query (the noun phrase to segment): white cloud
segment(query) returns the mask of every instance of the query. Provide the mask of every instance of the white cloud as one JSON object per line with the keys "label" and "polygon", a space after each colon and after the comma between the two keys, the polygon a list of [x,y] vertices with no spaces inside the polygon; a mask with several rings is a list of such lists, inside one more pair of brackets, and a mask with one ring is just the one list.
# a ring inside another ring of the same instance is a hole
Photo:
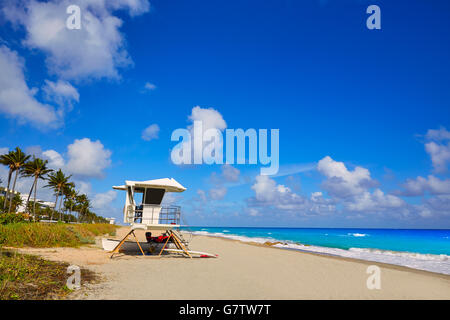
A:
{"label": "white cloud", "polygon": [[209,190],[209,195],[211,199],[216,200],[222,200],[225,196],[227,192],[227,188],[223,187],[219,187],[217,188],[213,188]]}
{"label": "white cloud", "polygon": [[[187,118],[192,122],[197,121],[201,121],[203,125],[203,130],[207,130],[213,128],[223,131],[227,126],[227,125],[221,114],[216,110],[212,108],[202,108],[199,106],[197,106],[192,109],[191,115]],[[188,127],[192,129],[192,126]]]}
{"label": "white cloud", "polygon": [[294,193],[286,186],[277,184],[274,180],[270,178],[266,175],[260,175],[256,177],[256,182],[251,188],[255,193],[255,197],[257,201],[271,205],[281,209],[294,209],[304,204],[305,200],[304,198]]}
{"label": "white cloud", "polygon": [[435,173],[443,173],[447,171],[447,165],[450,160],[450,142],[446,144],[438,144],[434,142],[430,142],[424,145],[427,153],[430,154]]}
{"label": "white cloud", "polygon": [[249,198],[249,205],[252,207],[266,208],[269,213],[274,211],[269,209],[271,208],[281,212],[290,212],[296,215],[323,215],[332,213],[336,211],[335,205],[331,199],[325,199],[321,192],[312,193],[310,200],[296,193],[295,193],[289,188],[283,185],[277,183],[272,179],[265,175],[259,175],[251,188],[255,193],[255,198]]}
{"label": "white cloud", "polygon": [[54,82],[45,79],[45,84],[43,88],[43,91],[47,99],[56,103],[61,107],[60,111],[62,116],[65,108],[66,110],[71,111],[73,107],[73,102],[79,102],[79,94],[76,88],[73,87],[69,82],[61,80]]}
{"label": "white cloud", "polygon": [[[102,178],[104,174],[103,170],[110,166],[111,162],[111,151],[105,148],[103,144],[99,140],[95,141],[91,141],[89,138],[75,139],[72,144],[68,145],[67,149],[66,160],[64,158],[60,153],[54,150],[47,150],[42,152],[42,158],[49,160],[48,166],[53,169],[61,169],[69,174],[73,174],[75,179],[82,180],[85,178]],[[90,185],[84,193],[90,192]]]}
{"label": "white cloud", "polygon": [[450,140],[450,133],[446,128],[441,126],[440,128],[436,130],[432,129],[429,129],[425,135],[426,139],[433,141],[439,141],[446,140]]}
{"label": "white cloud", "polygon": [[147,0],[79,0],[75,2],[81,9],[81,30],[69,30],[66,26],[66,8],[75,3],[71,0],[53,0],[45,2],[31,0],[23,1],[24,9],[18,4],[6,6],[3,11],[6,18],[14,23],[18,23],[24,26],[26,33],[24,43],[27,47],[44,51],[47,57],[46,64],[50,72],[64,79],[80,80],[87,78],[119,78],[118,68],[130,66],[132,61],[126,50],[124,37],[119,30],[122,25],[123,21],[112,14],[117,10],[126,10],[132,16],[143,14],[149,10],[149,4]]}
{"label": "white cloud", "polygon": [[[210,129],[215,129],[219,131],[222,131],[226,129],[227,125],[221,114],[216,110],[212,108],[202,108],[199,106],[197,106],[192,109],[191,115],[187,118],[193,123],[196,121],[200,121],[202,124],[202,135],[195,135],[193,125],[188,126],[188,130],[190,130],[191,136],[191,146],[194,146],[193,150],[194,154],[194,159],[197,158],[202,159],[203,155],[203,150],[209,146],[213,141],[203,141],[203,136],[206,131]],[[221,151],[223,147],[223,141],[215,141],[215,146]],[[195,148],[196,145],[202,145],[204,148]]]}
{"label": "white cloud", "polygon": [[117,195],[117,191],[111,190],[104,193],[96,193],[92,200],[92,207],[95,209],[104,209],[110,206],[112,201],[116,199]]}
{"label": "white cloud", "polygon": [[430,155],[432,163],[434,168],[434,172],[439,173],[445,173],[447,170],[447,165],[450,161],[450,133],[445,127],[441,127],[437,130],[431,129],[427,131],[425,137],[429,142],[425,144],[425,148],[426,152]]}
{"label": "white cloud", "polygon": [[380,189],[376,189],[373,193],[367,191],[352,198],[352,200],[345,203],[347,209],[351,211],[366,212],[379,212],[391,209],[400,209],[404,207],[406,203],[400,198],[396,196],[392,195],[387,195],[383,193]]}
{"label": "white cloud", "polygon": [[43,152],[42,153],[43,158],[49,160],[48,167],[56,170],[64,167],[65,163],[63,158],[59,153],[54,150],[47,150]]}
{"label": "white cloud", "polygon": [[68,161],[65,167],[68,172],[80,177],[95,177],[100,178],[104,176],[103,170],[110,166],[111,162],[111,151],[104,148],[103,144],[99,140],[95,141],[91,141],[88,137],[83,139],[75,139],[74,143],[70,144],[68,147]]}
{"label": "white cloud", "polygon": [[427,190],[431,195],[446,194],[450,194],[450,179],[442,180],[432,175],[430,175],[426,178],[420,176],[415,179],[407,179],[403,186],[404,190],[397,193],[400,195],[409,196],[422,196]]}
{"label": "white cloud", "polygon": [[328,191],[331,196],[343,198],[364,193],[368,188],[372,187],[377,183],[371,178],[369,170],[358,166],[352,171],[348,170],[343,162],[334,161],[331,157],[327,156],[318,162],[317,168],[319,172],[323,174],[327,179],[324,183],[324,188]]}
{"label": "white cloud", "polygon": [[153,83],[146,82],[144,86],[144,91],[152,91],[156,89],[156,85],[152,84]]}
{"label": "white cloud", "polygon": [[0,111],[9,117],[18,119],[22,123],[28,122],[39,127],[56,127],[60,125],[60,121],[53,107],[49,105],[40,103],[35,97],[36,89],[30,89],[26,82],[24,74],[24,62],[20,58],[16,52],[11,50],[5,46],[0,46]]}
{"label": "white cloud", "polygon": [[158,125],[156,124],[152,124],[142,131],[141,138],[144,140],[149,141],[153,139],[157,139],[160,129]]}

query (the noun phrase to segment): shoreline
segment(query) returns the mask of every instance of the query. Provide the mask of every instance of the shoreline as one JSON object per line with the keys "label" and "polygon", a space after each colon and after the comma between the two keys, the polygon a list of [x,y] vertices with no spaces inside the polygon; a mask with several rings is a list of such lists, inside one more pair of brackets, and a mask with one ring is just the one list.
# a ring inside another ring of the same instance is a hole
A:
{"label": "shoreline", "polygon": [[[394,257],[400,259],[408,259],[415,262],[430,263],[434,262],[449,261],[450,256],[443,254],[435,254],[388,250],[373,248],[355,248],[345,249],[334,247],[321,246],[317,245],[304,244],[290,240],[280,240],[270,237],[255,237],[256,241],[251,241],[254,239],[248,236],[222,232],[212,233],[208,231],[183,231],[196,236],[203,236],[229,240],[256,245],[261,245],[269,247],[305,253],[309,253],[322,256],[328,256],[356,261],[367,262],[371,264],[383,264],[420,271],[450,276],[450,262],[445,270],[436,270],[437,266],[422,266],[414,267],[402,264],[399,262],[379,261],[379,259],[385,259]],[[359,257],[350,257],[339,254],[340,251],[345,254],[358,254],[375,255],[366,259]],[[434,258],[433,260],[416,258],[419,256],[430,256]],[[439,259],[437,258],[445,255],[445,259]],[[267,243],[273,243],[273,245],[267,245]]]}
{"label": "shoreline", "polygon": [[351,262],[356,262],[367,265],[377,265],[394,270],[401,271],[411,272],[423,275],[430,275],[436,277],[440,277],[446,280],[450,280],[450,275],[445,274],[426,270],[416,269],[411,267],[380,262],[354,258],[345,257],[337,255],[330,254],[310,251],[305,251],[297,249],[277,247],[264,244],[264,243],[253,242],[249,242],[240,240],[217,236],[211,235],[193,235],[196,237],[208,237],[215,238],[226,241],[235,242],[247,245],[266,248],[282,250],[283,251],[290,251],[298,253],[327,258],[334,259]]}

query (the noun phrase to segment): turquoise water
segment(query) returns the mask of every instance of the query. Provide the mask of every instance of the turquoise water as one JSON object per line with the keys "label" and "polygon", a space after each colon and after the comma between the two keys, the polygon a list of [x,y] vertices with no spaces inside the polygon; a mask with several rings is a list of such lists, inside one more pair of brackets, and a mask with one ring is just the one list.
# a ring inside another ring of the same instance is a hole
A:
{"label": "turquoise water", "polygon": [[325,247],[344,249],[359,248],[375,249],[426,254],[441,254],[450,255],[450,230],[428,230],[406,229],[343,229],[321,228],[254,228],[232,227],[189,227],[190,230],[207,232],[214,234],[218,234],[240,236],[251,238],[264,238],[268,240],[276,240]]}
{"label": "turquoise water", "polygon": [[184,229],[198,235],[205,235],[228,238],[248,242],[256,242],[263,243],[267,241],[282,242],[273,246],[280,248],[311,252],[320,254],[333,255],[349,258],[392,264],[439,273],[450,274],[450,230],[384,229],[342,229],[320,228],[253,228],[231,227],[189,227]]}

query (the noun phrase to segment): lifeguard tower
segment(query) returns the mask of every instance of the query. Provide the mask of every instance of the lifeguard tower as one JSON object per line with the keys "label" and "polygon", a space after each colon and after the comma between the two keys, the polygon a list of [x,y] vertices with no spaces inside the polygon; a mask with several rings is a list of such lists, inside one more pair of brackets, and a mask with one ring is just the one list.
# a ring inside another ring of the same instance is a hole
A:
{"label": "lifeguard tower", "polygon": [[124,223],[130,224],[131,228],[130,232],[118,243],[112,251],[111,259],[118,251],[125,242],[129,235],[133,235],[143,255],[145,254],[135,235],[134,230],[138,229],[147,230],[158,230],[165,231],[168,236],[167,240],[161,250],[159,256],[164,250],[170,240],[177,248],[171,251],[179,251],[191,257],[186,247],[186,244],[181,235],[176,230],[180,225],[181,210],[179,206],[170,205],[165,207],[161,204],[164,197],[167,192],[183,192],[187,189],[171,177],[161,179],[142,181],[125,181],[125,185],[119,186],[113,186],[113,189],[126,191],[126,198],[123,213],[124,219]]}

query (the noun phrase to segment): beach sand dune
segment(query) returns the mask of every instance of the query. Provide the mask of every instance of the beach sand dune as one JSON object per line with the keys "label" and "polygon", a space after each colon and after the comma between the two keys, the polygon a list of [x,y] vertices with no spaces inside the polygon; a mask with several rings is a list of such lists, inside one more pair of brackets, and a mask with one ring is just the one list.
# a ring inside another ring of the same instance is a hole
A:
{"label": "beach sand dune", "polygon": [[[79,290],[72,295],[72,299],[450,299],[450,276],[442,275],[394,266],[293,251],[248,244],[231,240],[202,236],[193,236],[190,249],[219,254],[219,259],[167,257],[162,258],[127,255],[120,255],[111,260],[108,253],[95,248],[38,250],[33,251],[49,259],[62,260],[88,268],[101,274],[104,281],[91,287],[87,290]],[[368,265],[378,265],[381,270],[381,289],[368,290],[366,283],[369,276],[366,272]],[[144,238],[142,232],[138,238]]]}

